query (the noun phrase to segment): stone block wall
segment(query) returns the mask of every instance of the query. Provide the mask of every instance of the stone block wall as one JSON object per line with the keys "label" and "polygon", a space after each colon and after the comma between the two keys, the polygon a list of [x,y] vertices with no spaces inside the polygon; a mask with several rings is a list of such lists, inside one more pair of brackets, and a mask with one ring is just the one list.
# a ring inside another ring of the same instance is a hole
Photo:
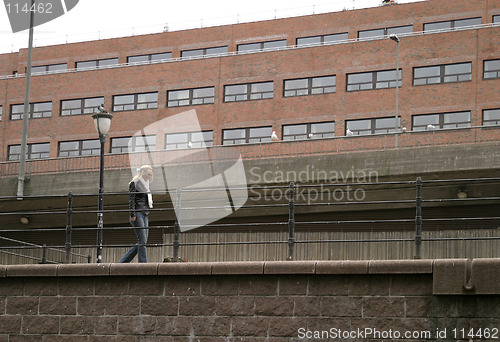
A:
{"label": "stone block wall", "polygon": [[499,277],[500,259],[451,260],[260,262],[206,263],[35,265],[0,266],[0,342],[35,341],[284,341],[312,340],[389,341],[468,341],[472,332],[474,341],[497,341],[500,337],[500,282]]}

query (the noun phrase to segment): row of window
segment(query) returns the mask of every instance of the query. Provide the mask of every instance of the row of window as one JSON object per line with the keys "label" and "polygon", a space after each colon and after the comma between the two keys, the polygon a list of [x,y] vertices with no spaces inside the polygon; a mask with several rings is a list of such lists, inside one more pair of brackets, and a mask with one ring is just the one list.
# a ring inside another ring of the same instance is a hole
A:
{"label": "row of window", "polygon": [[[413,85],[417,86],[422,85],[472,81],[472,62],[420,67],[413,68]],[[402,70],[385,70],[347,74],[347,82],[346,87],[348,92],[378,89],[391,88],[402,85]],[[288,97],[334,93],[336,92],[336,75],[322,76],[284,80],[283,96]],[[271,99],[274,95],[274,81],[230,85],[224,85],[224,102],[231,102],[266,99]],[[215,100],[215,86],[189,89],[171,90],[167,91],[167,107],[175,107],[208,104],[213,104]],[[112,108],[113,112],[158,108],[158,92],[114,95]],[[62,116],[76,115],[93,113],[98,106],[105,101],[103,96],[93,98],[62,100],[60,110]],[[30,118],[39,118],[52,117],[52,102],[30,103]],[[483,61],[483,79],[500,79],[500,59]],[[10,120],[19,120],[23,118],[24,104],[13,104],[11,108]],[[0,121],[2,114],[0,105]]]}
{"label": "row of window", "polygon": [[[418,131],[440,129],[462,128],[471,127],[471,112],[467,111],[457,112],[414,115],[412,119],[412,131]],[[282,141],[314,139],[323,139],[335,137],[335,121],[282,125]],[[272,141],[272,126],[250,127],[222,130],[222,145],[232,145],[254,143],[263,143]],[[390,117],[350,120],[346,121],[345,130],[345,136],[358,135],[366,135],[391,133],[395,132],[395,117]],[[165,135],[165,150],[208,147],[213,146],[213,131],[170,133]],[[156,150],[156,135],[146,135],[144,136],[122,137],[111,138],[110,153],[142,152]],[[98,138],[89,140],[67,141],[59,142],[59,157],[83,156],[100,155],[100,143]],[[50,143],[37,143],[28,145],[27,152],[27,159],[42,159],[49,158]],[[489,109],[483,111],[483,126],[500,126],[500,109]],[[19,160],[21,145],[11,145],[8,149],[8,160]],[[402,118],[398,118],[398,128]]]}
{"label": "row of window", "polygon": [[[440,30],[450,30],[479,25],[482,25],[482,17],[471,18],[425,23],[423,27],[425,32]],[[403,26],[381,28],[358,31],[358,38],[363,39],[382,36],[411,34],[413,31],[413,25],[405,25]],[[344,41],[348,41],[348,32],[339,33],[296,38],[296,45],[301,46],[313,44],[325,44]],[[241,44],[237,45],[237,52],[242,53],[286,48],[288,42],[284,39],[278,40]],[[187,59],[208,56],[219,56],[228,54],[228,46],[213,47],[187,50],[181,51],[181,58]],[[157,53],[131,56],[127,56],[127,63],[131,64],[140,63],[151,63],[157,61],[167,61],[172,59],[172,52]],[[119,64],[118,58],[108,58],[104,59],[81,61],[76,62],[75,67],[77,70],[98,68],[100,67],[111,66]],[[68,66],[66,62],[61,64],[43,65],[32,67],[32,73],[43,73],[67,70]],[[500,16],[496,15],[492,17],[492,23],[500,23]]]}

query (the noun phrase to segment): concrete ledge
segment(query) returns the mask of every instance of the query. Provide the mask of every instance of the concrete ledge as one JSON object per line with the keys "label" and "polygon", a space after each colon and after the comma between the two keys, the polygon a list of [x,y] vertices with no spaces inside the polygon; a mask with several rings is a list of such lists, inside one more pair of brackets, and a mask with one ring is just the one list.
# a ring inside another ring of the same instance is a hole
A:
{"label": "concrete ledge", "polygon": [[368,266],[368,270],[370,274],[409,274],[407,273],[415,274],[419,274],[432,273],[433,267],[433,260],[429,259],[427,260],[378,260],[370,261]]}
{"label": "concrete ledge", "polygon": [[171,263],[160,263],[158,266],[158,275],[212,275],[212,263],[208,262],[180,262],[173,262]]}
{"label": "concrete ledge", "polygon": [[12,265],[6,267],[6,276],[9,277],[50,277],[57,276],[58,266],[60,265],[53,265],[44,264],[40,265],[37,265],[37,267],[33,267],[32,265]]}
{"label": "concrete ledge", "polygon": [[240,274],[264,274],[264,268],[265,262],[216,262],[212,264],[212,274],[216,275],[233,274],[231,275]]}
{"label": "concrete ledge", "polygon": [[467,259],[444,259],[440,260],[435,260],[433,268],[433,293],[440,295],[457,295],[466,293],[464,286],[467,280],[466,268],[467,266]]}
{"label": "concrete ledge", "polygon": [[487,258],[483,259],[472,259],[472,283],[476,294],[500,294],[500,263],[499,259],[490,259]]}
{"label": "concrete ledge", "polygon": [[111,263],[109,269],[109,276],[151,276],[158,275],[158,269],[159,263]]}
{"label": "concrete ledge", "polygon": [[178,275],[289,275],[300,274],[315,275],[406,275],[433,274],[432,293],[436,295],[457,295],[500,294],[500,258],[483,259],[453,259],[419,260],[325,261],[280,261],[258,262],[208,262],[162,263],[96,264],[22,265],[0,266],[0,279],[22,277],[76,277],[109,276],[155,276]]}
{"label": "concrete ledge", "polygon": [[57,273],[58,276],[107,276],[110,274],[109,269],[111,264],[62,264],[58,266]]}
{"label": "concrete ledge", "polygon": [[313,261],[289,261],[285,262],[276,261],[272,262],[266,262],[264,265],[264,274],[314,274],[315,272],[317,262]]}
{"label": "concrete ledge", "polygon": [[369,261],[318,261],[316,265],[316,274],[367,274],[368,272]]}

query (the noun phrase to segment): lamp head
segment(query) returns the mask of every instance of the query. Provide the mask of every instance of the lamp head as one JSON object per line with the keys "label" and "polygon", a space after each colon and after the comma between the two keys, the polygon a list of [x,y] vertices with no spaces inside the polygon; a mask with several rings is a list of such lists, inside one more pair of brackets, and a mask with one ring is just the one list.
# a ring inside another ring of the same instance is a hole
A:
{"label": "lamp head", "polygon": [[400,38],[395,34],[391,34],[390,33],[389,38],[392,40],[398,43],[400,42]]}
{"label": "lamp head", "polygon": [[113,115],[109,113],[105,110],[103,105],[99,106],[97,111],[92,116],[94,120],[95,127],[100,136],[102,135],[106,135],[109,131]]}

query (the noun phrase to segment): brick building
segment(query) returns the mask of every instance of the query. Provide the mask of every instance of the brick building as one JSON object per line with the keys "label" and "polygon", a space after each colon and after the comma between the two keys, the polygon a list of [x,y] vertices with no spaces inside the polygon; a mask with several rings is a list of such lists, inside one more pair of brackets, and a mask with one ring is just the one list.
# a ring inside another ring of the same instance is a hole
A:
{"label": "brick building", "polygon": [[[101,102],[114,116],[106,144],[106,192],[121,192],[130,176],[130,155],[138,157],[143,151],[154,151],[169,160],[186,155],[186,150],[208,147],[213,155],[226,157],[235,146],[245,162],[248,185],[286,185],[291,180],[312,184],[328,180],[324,172],[374,171],[377,181],[414,180],[418,176],[436,179],[496,178],[500,175],[499,135],[500,119],[500,1],[430,0],[421,2],[239,24],[35,48],[33,58],[27,170],[30,180],[26,186],[26,195],[54,195],[96,192],[99,143],[90,115]],[[0,179],[2,196],[14,196],[19,162],[27,50],[0,55]],[[164,128],[160,134],[135,134],[143,128],[189,110],[195,110],[200,130],[177,124]],[[499,203],[491,200],[458,206],[454,202],[438,209],[451,214],[461,210],[466,215],[493,216]],[[365,218],[379,217],[403,218],[414,212],[413,206],[392,205],[375,208],[365,205],[356,215]],[[498,196],[499,181],[491,181],[468,188],[469,197],[486,198]],[[429,186],[430,198],[454,198],[463,182]],[[402,190],[396,186],[366,199],[414,199],[414,190]],[[249,216],[277,220],[283,213],[271,211],[236,215],[231,222],[247,221]],[[64,226],[63,220],[37,218],[38,227]],[[321,214],[325,219],[352,214],[352,209],[342,209],[342,215],[322,208]],[[27,209],[15,201],[4,201],[3,211]],[[107,222],[112,225],[124,225],[123,217],[111,213]],[[108,204],[120,208],[123,198],[109,196]],[[188,157],[177,170],[194,170]],[[17,227],[19,218],[10,214],[7,223]],[[33,201],[32,209],[44,209],[45,202]],[[156,219],[159,225],[171,222],[172,217]],[[81,220],[81,225],[91,225],[93,216]],[[59,199],[52,207],[63,208],[65,202]],[[280,140],[274,143],[270,137],[274,130]],[[312,215],[318,212],[312,209],[301,214]],[[293,178],[301,173],[306,174],[306,179]],[[159,200],[171,207],[166,197]],[[322,173],[324,179],[314,178]]]}

